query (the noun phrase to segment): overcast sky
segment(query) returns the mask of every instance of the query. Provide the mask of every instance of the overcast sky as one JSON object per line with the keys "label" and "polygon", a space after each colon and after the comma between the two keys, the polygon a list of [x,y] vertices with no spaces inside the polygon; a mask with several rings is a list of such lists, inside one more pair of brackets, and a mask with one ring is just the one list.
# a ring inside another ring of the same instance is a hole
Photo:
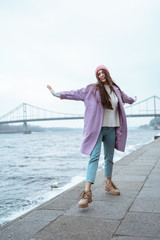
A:
{"label": "overcast sky", "polygon": [[[136,0],[132,1],[128,0],[64,0],[0,0],[0,81],[1,85],[0,90],[0,116],[6,113],[22,103],[25,102],[35,106],[59,112],[78,113],[83,113],[84,109],[83,103],[74,101],[60,100],[52,96],[46,87],[48,83],[57,91],[77,89],[84,87],[90,83],[97,82],[94,73],[97,66],[103,63],[109,70],[112,78],[121,88],[125,92],[130,96],[137,96],[139,101],[154,95],[160,96],[160,29],[159,25],[160,21],[160,0]],[[78,126],[81,121],[77,121],[73,126]]]}

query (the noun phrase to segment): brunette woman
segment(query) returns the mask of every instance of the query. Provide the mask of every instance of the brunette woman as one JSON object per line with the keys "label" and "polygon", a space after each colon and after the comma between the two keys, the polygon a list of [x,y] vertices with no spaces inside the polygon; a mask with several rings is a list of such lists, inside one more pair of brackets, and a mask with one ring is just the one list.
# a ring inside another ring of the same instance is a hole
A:
{"label": "brunette woman", "polygon": [[83,138],[81,148],[81,152],[90,156],[87,169],[86,177],[86,181],[85,188],[81,195],[81,198],[79,202],[79,208],[83,208],[88,207],[88,204],[92,202],[92,197],[91,186],[95,181],[96,174],[101,150],[101,144],[103,141],[104,149],[104,175],[106,180],[105,183],[105,191],[106,191],[113,195],[120,195],[120,191],[113,182],[112,179],[113,164],[114,148],[120,151],[124,151],[125,149],[127,134],[127,126],[126,117],[123,105],[126,103],[132,104],[136,100],[126,95],[117,85],[112,79],[108,70],[103,64],[96,68],[95,74],[97,79],[97,83],[89,85],[85,88],[80,89],[75,91],[68,91],[57,93],[55,93],[51,86],[47,86],[53,95],[62,99],[77,100],[84,101],[85,106],[84,123]]}

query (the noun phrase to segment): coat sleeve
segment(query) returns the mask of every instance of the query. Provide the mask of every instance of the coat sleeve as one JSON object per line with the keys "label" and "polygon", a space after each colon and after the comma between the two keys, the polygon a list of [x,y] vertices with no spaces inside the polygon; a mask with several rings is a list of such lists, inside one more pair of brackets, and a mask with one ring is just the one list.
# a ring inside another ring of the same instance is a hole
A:
{"label": "coat sleeve", "polygon": [[62,99],[75,100],[80,101],[84,101],[85,97],[87,93],[87,88],[83,88],[76,90],[66,91],[60,92],[60,98]]}
{"label": "coat sleeve", "polygon": [[131,97],[130,97],[122,91],[122,99],[124,103],[126,103],[130,104],[134,103],[134,99]]}

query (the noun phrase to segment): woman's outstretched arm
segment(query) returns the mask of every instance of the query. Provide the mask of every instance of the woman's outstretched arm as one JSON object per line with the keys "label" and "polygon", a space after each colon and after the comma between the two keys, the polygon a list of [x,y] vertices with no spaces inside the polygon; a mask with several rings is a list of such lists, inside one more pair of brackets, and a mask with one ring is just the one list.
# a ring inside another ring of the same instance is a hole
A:
{"label": "woman's outstretched arm", "polygon": [[133,104],[136,100],[137,102],[137,96],[133,97],[135,98],[130,97],[122,91],[122,96],[124,103]]}
{"label": "woman's outstretched arm", "polygon": [[53,95],[62,99],[75,100],[80,101],[84,101],[85,97],[87,93],[87,88],[82,88],[77,90],[65,91],[59,93],[55,93],[55,92],[50,85],[47,85],[47,87],[51,92]]}

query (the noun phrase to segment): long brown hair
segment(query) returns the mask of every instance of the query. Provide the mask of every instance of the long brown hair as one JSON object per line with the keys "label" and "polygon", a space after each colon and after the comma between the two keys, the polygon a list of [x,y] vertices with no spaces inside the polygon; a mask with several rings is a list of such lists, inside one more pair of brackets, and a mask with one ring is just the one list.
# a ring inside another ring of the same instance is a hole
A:
{"label": "long brown hair", "polygon": [[[100,95],[101,101],[101,103],[105,109],[109,109],[113,110],[113,107],[112,106],[110,97],[104,86],[104,85],[103,81],[102,83],[98,76],[98,72],[97,70],[96,77],[98,81],[95,85],[96,90],[98,90]],[[113,86],[116,86],[119,90],[121,92],[120,88],[117,85],[112,79],[109,72],[107,71],[108,70],[102,69],[103,73],[104,73],[106,78],[107,84],[110,88],[112,93],[112,91],[116,94],[114,89]]]}

